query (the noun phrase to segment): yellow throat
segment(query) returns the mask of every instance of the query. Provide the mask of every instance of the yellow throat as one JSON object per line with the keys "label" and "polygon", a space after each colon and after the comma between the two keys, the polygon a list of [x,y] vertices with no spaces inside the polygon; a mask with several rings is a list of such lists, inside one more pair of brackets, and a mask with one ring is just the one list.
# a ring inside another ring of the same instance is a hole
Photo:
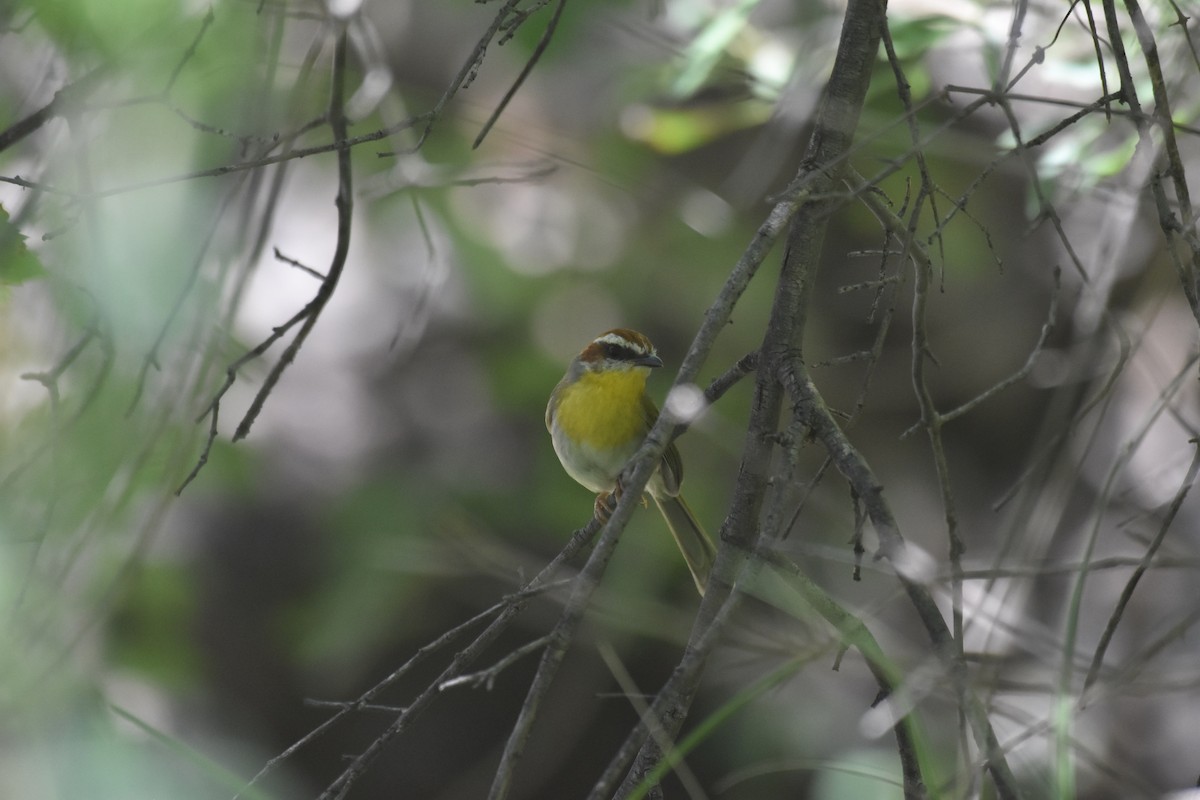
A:
{"label": "yellow throat", "polygon": [[647,375],[645,369],[631,369],[599,372],[584,372],[576,382],[563,387],[555,417],[557,424],[566,435],[578,443],[605,450],[637,446],[648,432],[651,421],[647,420],[643,399]]}

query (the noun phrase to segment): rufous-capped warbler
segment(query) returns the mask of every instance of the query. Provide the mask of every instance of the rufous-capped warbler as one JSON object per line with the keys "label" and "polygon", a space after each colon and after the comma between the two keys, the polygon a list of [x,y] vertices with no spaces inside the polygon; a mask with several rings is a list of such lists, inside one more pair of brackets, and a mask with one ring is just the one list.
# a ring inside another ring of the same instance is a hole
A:
{"label": "rufous-capped warbler", "polygon": [[[617,491],[619,474],[638,449],[656,421],[659,411],[645,390],[650,369],[664,365],[647,336],[629,329],[613,329],[598,336],[579,353],[551,394],[545,419],[556,453],[566,472],[584,487],[597,494],[596,513],[604,518],[610,493]],[[700,592],[704,592],[715,555],[715,546],[679,493],[683,475],[682,461],[674,443],[668,445],[647,487],[665,519]]]}

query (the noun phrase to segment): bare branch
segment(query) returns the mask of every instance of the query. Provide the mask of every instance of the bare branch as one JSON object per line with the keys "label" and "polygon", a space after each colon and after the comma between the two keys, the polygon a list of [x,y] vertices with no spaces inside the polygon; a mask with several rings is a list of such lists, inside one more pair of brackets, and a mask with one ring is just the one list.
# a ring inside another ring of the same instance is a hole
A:
{"label": "bare branch", "polygon": [[860,499],[880,539],[881,553],[894,567],[899,580],[931,639],[935,652],[952,681],[960,704],[970,725],[977,745],[984,754],[998,794],[1004,798],[1018,798],[1022,794],[1007,762],[985,708],[969,687],[964,663],[958,653],[957,646],[928,587],[919,562],[911,558],[889,505],[883,496],[883,488],[867,463],[839,429],[802,363],[794,359],[781,376],[793,400],[795,412],[823,445],[841,474],[849,482]]}
{"label": "bare branch", "polygon": [[[557,0],[554,11],[544,30],[541,38],[518,76],[502,98],[486,121],[472,144],[472,148],[478,148],[493,126],[532,71],[546,50],[553,36],[566,5],[567,0]],[[511,30],[508,35],[512,35]]]}
{"label": "bare branch", "polygon": [[404,710],[362,753],[355,757],[337,778],[322,793],[320,800],[344,797],[351,787],[373,762],[381,756],[387,743],[406,730],[440,693],[439,687],[461,674],[511,623],[524,608],[531,594],[543,589],[563,565],[573,559],[594,537],[602,526],[594,518],[585,527],[575,531],[564,549],[523,587],[516,601],[509,602],[497,618],[466,647],[456,653],[450,663],[433,682],[407,705]]}
{"label": "bare branch", "polygon": [[[403,664],[353,701],[338,704],[338,712],[276,756],[269,760],[233,799],[235,800],[301,749],[329,730],[349,714],[372,706],[371,701],[387,688],[393,685],[434,654],[445,648],[471,628],[491,617],[497,618],[475,641],[455,657],[462,660],[457,669],[462,669],[501,633],[530,599],[559,586],[549,579],[584,546],[597,529],[577,531],[557,557],[537,576],[518,591],[505,597],[490,607],[457,625],[421,647]],[[434,683],[417,699],[426,703],[440,691],[439,684]],[[401,717],[406,720],[420,712],[412,704],[399,710]],[[459,673],[453,664],[442,673],[443,683],[454,679]],[[462,655],[473,648],[471,656]],[[366,768],[367,760],[358,772]]]}
{"label": "bare branch", "polygon": [[1084,681],[1084,694],[1094,684],[1098,677],[1109,645],[1132,596],[1142,578],[1151,567],[1183,503],[1200,473],[1200,448],[1197,448],[1190,465],[1176,492],[1153,540],[1146,549],[1136,568],[1124,587],[1098,643]]}
{"label": "bare branch", "polygon": [[552,642],[552,636],[546,635],[525,644],[511,652],[490,667],[470,674],[462,675],[449,679],[438,686],[441,691],[468,683],[473,689],[482,687],[489,691],[493,689],[495,681],[501,672],[523,657],[543,648]]}

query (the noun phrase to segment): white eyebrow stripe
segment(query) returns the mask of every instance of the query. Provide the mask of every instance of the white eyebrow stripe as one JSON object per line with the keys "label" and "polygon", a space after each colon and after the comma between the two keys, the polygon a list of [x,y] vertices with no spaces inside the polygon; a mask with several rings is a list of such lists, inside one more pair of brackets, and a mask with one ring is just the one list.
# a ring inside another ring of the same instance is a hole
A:
{"label": "white eyebrow stripe", "polygon": [[628,348],[642,354],[646,354],[650,352],[641,343],[635,342],[623,336],[613,333],[609,333],[599,337],[594,341],[598,343],[606,343]]}

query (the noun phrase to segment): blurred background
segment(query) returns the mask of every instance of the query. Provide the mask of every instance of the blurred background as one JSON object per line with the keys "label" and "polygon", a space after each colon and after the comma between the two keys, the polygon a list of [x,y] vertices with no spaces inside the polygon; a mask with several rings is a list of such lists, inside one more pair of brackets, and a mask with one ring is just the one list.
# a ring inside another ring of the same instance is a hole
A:
{"label": "blurred background", "polygon": [[[838,2],[667,0],[515,5],[527,18],[484,43],[500,4],[453,1],[15,0],[0,14],[0,614],[0,796],[34,798],[230,798],[269,761],[453,627],[491,606],[539,570],[590,517],[593,498],[562,473],[543,425],[544,402],[572,356],[596,334],[617,325],[645,331],[666,363],[650,384],[660,402],[706,310],[801,160],[846,10]],[[888,248],[879,220],[850,194],[829,223],[803,351],[821,390],[876,473],[929,581],[951,612],[948,526],[964,540],[964,639],[975,685],[1030,797],[1056,797],[1055,771],[1068,759],[1081,798],[1159,797],[1196,783],[1200,674],[1194,635],[1198,532],[1192,500],[1197,322],[1146,187],[1157,165],[1122,106],[1095,103],[1118,82],[1108,46],[1102,73],[1084,9],[895,0],[889,7],[890,39],[912,94],[907,110],[882,49],[850,163],[904,216],[921,185],[913,132],[938,191],[916,230],[935,265],[924,318],[931,399],[945,413],[1003,386],[942,428],[949,479],[940,480],[913,384],[913,269]],[[708,668],[693,720],[736,706],[664,784],[671,797],[901,797],[894,742],[871,707],[877,690],[864,664],[782,586],[759,591]],[[582,797],[679,658],[698,599],[659,517],[636,513],[533,734],[512,795],[522,798]],[[772,488],[795,516],[784,550],[867,624],[908,677],[903,702],[919,707],[948,796],[978,796],[955,752],[958,716],[923,631],[867,535],[863,581],[852,581],[855,504],[812,443],[799,450],[798,480]],[[481,798],[539,658],[533,653],[479,686],[453,686],[352,787],[353,797]],[[242,441],[232,436],[297,327],[256,358],[237,362],[312,301],[335,252],[337,170],[327,118],[335,28],[349,26],[348,102],[355,193],[349,255],[338,288]],[[448,645],[359,710],[279,763],[247,796],[316,797],[467,640]],[[738,383],[681,437],[688,500],[713,534],[720,528],[737,474],[754,381]],[[1194,166],[1197,63],[1173,12],[1147,8],[1175,100],[1183,163]],[[741,300],[699,378],[703,386],[761,343],[779,264],[775,252]],[[539,598],[475,666],[484,668],[551,629],[562,598]],[[552,26],[550,44],[480,145],[475,141]],[[1014,80],[1008,105],[976,102],[1003,74]],[[1117,624],[1112,613],[1141,561],[1149,569]],[[789,662],[800,666],[763,694],[756,684]],[[1107,625],[1116,631],[1092,670]]]}

